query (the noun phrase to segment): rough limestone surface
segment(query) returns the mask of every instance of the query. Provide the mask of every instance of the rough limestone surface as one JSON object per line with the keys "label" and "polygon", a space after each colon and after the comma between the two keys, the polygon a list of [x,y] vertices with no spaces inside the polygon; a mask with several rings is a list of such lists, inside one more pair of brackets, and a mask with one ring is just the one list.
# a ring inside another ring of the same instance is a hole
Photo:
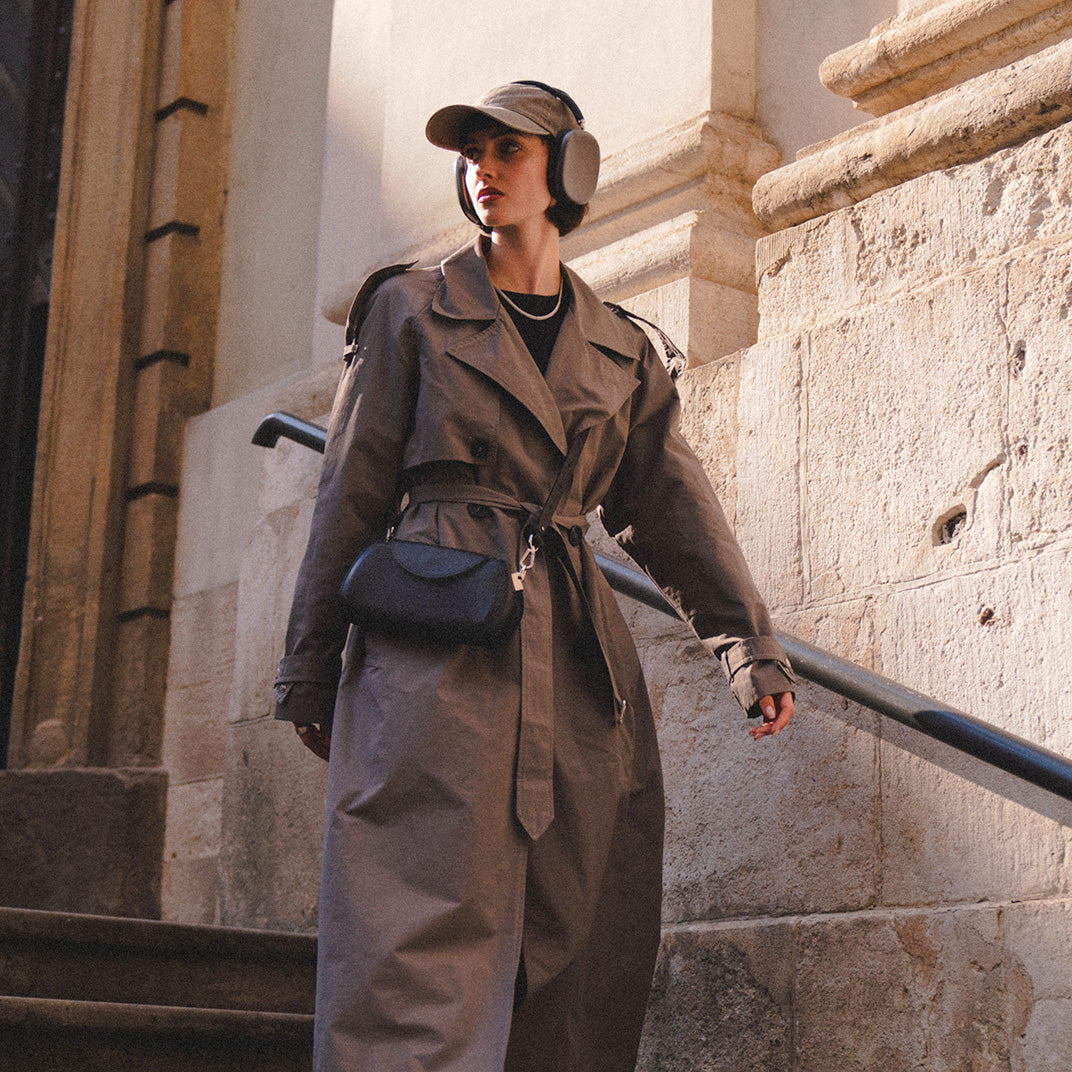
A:
{"label": "rough limestone surface", "polygon": [[[1069,665],[1072,661],[1072,491],[1068,410],[1072,395],[1072,126],[1066,125],[972,163],[932,172],[760,241],[757,257],[761,316],[760,343],[734,356],[737,370],[736,528],[779,627],[1071,758]],[[799,719],[777,743],[778,763],[735,781],[755,761],[746,752],[717,777],[731,800],[747,786],[760,814],[787,828],[783,841],[750,831],[742,811],[722,807],[730,827],[716,841],[698,819],[699,803],[681,791],[677,812],[693,808],[669,846],[707,842],[695,856],[717,896],[698,897],[688,855],[672,864],[667,903],[672,932],[766,927],[775,916],[792,925],[792,1059],[771,1058],[769,1067],[803,1072],[904,1069],[1040,1072],[1069,1068],[1072,976],[1072,804],[952,748],[808,687],[799,692]],[[668,785],[675,787],[687,750],[675,741],[699,724],[687,704],[664,702],[660,729],[669,742]],[[676,992],[702,994],[706,981],[680,968]],[[752,891],[735,881],[741,868],[761,876]],[[733,984],[746,994],[760,966]]]}
{"label": "rough limestone surface", "polygon": [[79,769],[0,771],[0,814],[4,817],[0,838],[0,905],[53,911],[152,918],[160,916],[160,879],[167,773],[159,769],[123,769],[83,768]]}

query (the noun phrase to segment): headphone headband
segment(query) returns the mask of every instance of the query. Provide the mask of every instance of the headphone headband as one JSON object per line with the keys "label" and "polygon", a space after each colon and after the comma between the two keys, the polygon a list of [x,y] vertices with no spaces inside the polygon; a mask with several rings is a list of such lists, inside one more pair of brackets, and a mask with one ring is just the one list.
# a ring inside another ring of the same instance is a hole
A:
{"label": "headphone headband", "polygon": [[537,80],[518,80],[510,84],[531,86],[542,90],[561,101],[570,110],[580,127],[584,128],[585,122],[584,117],[579,107],[572,97],[564,91]]}

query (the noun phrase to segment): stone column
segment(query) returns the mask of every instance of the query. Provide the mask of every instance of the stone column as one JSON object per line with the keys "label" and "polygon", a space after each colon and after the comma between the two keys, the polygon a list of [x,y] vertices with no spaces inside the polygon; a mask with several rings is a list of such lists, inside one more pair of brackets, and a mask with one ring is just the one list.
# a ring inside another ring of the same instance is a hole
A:
{"label": "stone column", "polygon": [[[186,416],[207,406],[211,382],[226,153],[229,5],[208,0],[129,0],[119,4],[85,0],[76,3],[24,618],[6,792],[31,794],[58,821],[35,828],[48,896],[29,894],[34,882],[21,882],[19,904],[153,915],[158,913],[166,776],[159,767],[167,657],[181,434]],[[124,861],[80,843],[83,827],[61,822],[74,794],[81,810],[101,809],[91,826],[112,832],[105,840],[131,850]],[[98,892],[86,873],[114,875],[107,894]]]}

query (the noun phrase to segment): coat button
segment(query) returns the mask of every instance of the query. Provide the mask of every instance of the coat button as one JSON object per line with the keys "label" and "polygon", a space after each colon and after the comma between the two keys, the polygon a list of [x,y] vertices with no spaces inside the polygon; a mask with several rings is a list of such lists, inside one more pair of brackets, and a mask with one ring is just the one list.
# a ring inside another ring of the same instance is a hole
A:
{"label": "coat button", "polygon": [[467,507],[468,512],[471,517],[479,519],[488,518],[491,514],[491,509],[488,505],[481,503],[469,503]]}
{"label": "coat button", "polygon": [[477,460],[482,460],[488,456],[490,449],[490,445],[487,440],[477,438],[470,441],[470,452],[472,457]]}
{"label": "coat button", "polygon": [[568,536],[569,542],[575,546],[579,546],[583,541],[584,536],[582,528],[578,525],[574,525],[569,529]]}

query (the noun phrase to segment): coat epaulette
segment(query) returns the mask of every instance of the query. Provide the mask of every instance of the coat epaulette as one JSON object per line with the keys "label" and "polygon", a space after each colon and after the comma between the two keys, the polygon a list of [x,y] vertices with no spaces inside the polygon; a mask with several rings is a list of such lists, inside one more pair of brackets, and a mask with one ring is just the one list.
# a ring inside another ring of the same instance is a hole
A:
{"label": "coat epaulette", "polygon": [[687,365],[687,359],[685,355],[661,328],[642,317],[612,302],[604,302],[605,306],[622,318],[646,325],[656,333],[663,347],[663,362],[672,379],[676,379],[679,374],[684,371]]}
{"label": "coat epaulette", "polygon": [[361,325],[373,294],[379,286],[389,278],[403,273],[416,265],[415,262],[395,264],[379,269],[368,276],[358,292],[351,306],[347,317],[344,356],[347,363],[351,360]]}

